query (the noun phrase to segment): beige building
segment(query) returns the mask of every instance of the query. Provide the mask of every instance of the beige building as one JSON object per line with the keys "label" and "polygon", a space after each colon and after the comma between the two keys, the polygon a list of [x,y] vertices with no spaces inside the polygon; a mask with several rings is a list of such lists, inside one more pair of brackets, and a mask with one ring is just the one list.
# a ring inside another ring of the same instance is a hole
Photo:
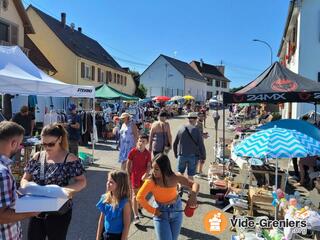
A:
{"label": "beige building", "polygon": [[75,29],[74,24],[66,25],[66,14],[62,12],[60,21],[50,16],[33,6],[27,7],[27,13],[31,21],[36,33],[29,36],[32,41],[46,57],[56,70],[55,78],[64,82],[71,84],[98,86],[104,83],[108,84],[112,87],[120,91],[131,95],[135,92],[136,86],[131,75],[117,63],[99,43],[91,38],[82,33],[82,28]]}
{"label": "beige building", "polygon": [[20,0],[2,0],[0,3],[0,45],[7,45],[5,46],[18,45],[27,55],[29,50],[24,48],[24,34],[33,34],[34,30],[28,17],[26,13],[23,5]]}

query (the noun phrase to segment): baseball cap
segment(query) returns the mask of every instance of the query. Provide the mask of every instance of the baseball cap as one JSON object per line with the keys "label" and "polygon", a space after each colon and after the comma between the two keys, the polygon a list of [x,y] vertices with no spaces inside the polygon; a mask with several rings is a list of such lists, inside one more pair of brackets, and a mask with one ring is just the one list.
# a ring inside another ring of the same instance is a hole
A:
{"label": "baseball cap", "polygon": [[76,105],[74,104],[70,104],[68,108],[70,112],[71,111],[72,111],[76,109]]}
{"label": "baseball cap", "polygon": [[197,118],[198,116],[199,115],[195,112],[190,112],[189,114],[188,112],[187,118]]}

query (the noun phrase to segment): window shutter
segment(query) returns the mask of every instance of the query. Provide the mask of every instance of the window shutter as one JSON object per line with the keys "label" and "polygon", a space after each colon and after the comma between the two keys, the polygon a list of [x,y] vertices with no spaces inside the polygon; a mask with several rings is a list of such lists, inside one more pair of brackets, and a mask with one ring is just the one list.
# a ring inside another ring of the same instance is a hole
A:
{"label": "window shutter", "polygon": [[96,67],[92,66],[92,79],[94,82],[95,78],[95,68]]}
{"label": "window shutter", "polygon": [[124,84],[126,87],[127,83],[127,77],[125,75],[124,80]]}
{"label": "window shutter", "polygon": [[114,77],[113,82],[116,83],[116,73],[114,73],[113,76]]}
{"label": "window shutter", "polygon": [[120,79],[120,84],[123,85],[123,76],[121,74]]}
{"label": "window shutter", "polygon": [[85,78],[85,63],[83,62],[81,62],[81,78]]}
{"label": "window shutter", "polygon": [[98,68],[98,74],[97,72],[98,76],[98,82],[101,82],[101,70],[102,69]]}
{"label": "window shutter", "polygon": [[10,26],[11,30],[11,35],[10,33],[11,37],[11,44],[16,45],[18,45],[18,27],[13,25]]}

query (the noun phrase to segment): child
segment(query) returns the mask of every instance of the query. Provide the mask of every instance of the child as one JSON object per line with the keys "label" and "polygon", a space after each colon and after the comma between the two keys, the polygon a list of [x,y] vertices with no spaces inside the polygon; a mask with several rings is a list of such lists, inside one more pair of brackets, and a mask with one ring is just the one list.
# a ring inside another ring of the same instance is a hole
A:
{"label": "child", "polygon": [[132,190],[132,204],[134,216],[134,224],[139,224],[140,220],[138,215],[141,214],[141,209],[138,210],[138,204],[136,200],[136,195],[142,185],[143,181],[147,176],[151,168],[151,153],[145,148],[148,143],[148,135],[140,135],[138,139],[137,146],[133,148],[130,152],[128,156],[127,166],[127,170],[129,174],[131,182]]}
{"label": "child", "polygon": [[106,194],[102,195],[100,200],[96,206],[101,212],[98,224],[97,232],[96,236],[96,240],[100,240],[103,229],[104,229],[103,238],[105,240],[122,240],[127,239],[130,225],[131,217],[131,211],[129,199],[130,194],[129,181],[127,173],[123,171],[114,171],[108,174],[108,180],[106,184],[107,190]]}

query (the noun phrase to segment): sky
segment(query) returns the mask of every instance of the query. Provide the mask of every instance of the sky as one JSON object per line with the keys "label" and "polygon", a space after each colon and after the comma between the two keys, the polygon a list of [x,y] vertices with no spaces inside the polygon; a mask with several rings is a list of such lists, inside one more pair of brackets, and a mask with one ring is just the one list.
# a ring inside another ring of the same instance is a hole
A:
{"label": "sky", "polygon": [[262,43],[252,41],[256,39],[266,41],[271,45],[273,54],[273,61],[277,61],[277,56],[288,12],[289,0],[151,0],[39,0],[23,0],[25,7],[31,4],[59,20],[61,12],[67,12],[67,24],[74,23],[77,28],[82,26],[83,33],[96,40],[109,52],[122,67],[128,67],[141,73],[161,54],[176,58],[186,62],[203,59],[205,63],[216,65],[223,64],[226,70],[225,74],[231,81],[231,87],[238,87],[248,83],[254,79],[270,65],[270,49]]}

